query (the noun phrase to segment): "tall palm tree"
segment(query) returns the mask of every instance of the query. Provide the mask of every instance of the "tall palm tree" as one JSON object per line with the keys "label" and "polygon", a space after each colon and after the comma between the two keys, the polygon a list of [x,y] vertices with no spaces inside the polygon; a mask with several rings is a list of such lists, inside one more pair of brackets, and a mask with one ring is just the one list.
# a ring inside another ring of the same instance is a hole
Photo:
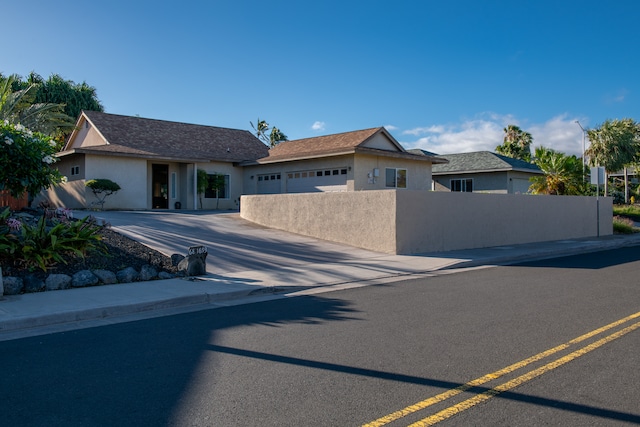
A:
{"label": "tall palm tree", "polygon": [[505,133],[503,144],[496,147],[496,152],[503,155],[529,162],[531,159],[531,154],[530,147],[533,141],[533,136],[529,133],[524,131],[517,126],[513,125],[509,125],[503,129]]}
{"label": "tall palm tree", "polygon": [[[599,128],[587,130],[589,139],[591,143],[585,154],[589,159],[590,166],[600,166],[604,167],[607,174],[619,171],[624,169],[625,189],[625,202],[628,201],[627,180],[627,166],[638,162],[640,158],[640,125],[631,119],[625,119],[619,120],[606,120]],[[608,194],[608,178],[605,181],[605,195]]]}
{"label": "tall palm tree", "polygon": [[271,126],[264,120],[258,119],[255,126],[251,121],[250,123],[255,132],[255,135],[267,145],[271,148],[275,147],[278,143],[288,140],[288,137],[278,128],[274,126],[271,129],[269,136],[266,135]]}
{"label": "tall palm tree", "polygon": [[563,153],[547,148],[541,146],[536,149],[534,155],[534,163],[544,172],[544,176],[538,176],[531,178],[531,183],[530,189],[533,194],[566,195],[578,195],[584,193],[584,187],[582,175],[582,163],[580,159],[575,156],[568,156]]}

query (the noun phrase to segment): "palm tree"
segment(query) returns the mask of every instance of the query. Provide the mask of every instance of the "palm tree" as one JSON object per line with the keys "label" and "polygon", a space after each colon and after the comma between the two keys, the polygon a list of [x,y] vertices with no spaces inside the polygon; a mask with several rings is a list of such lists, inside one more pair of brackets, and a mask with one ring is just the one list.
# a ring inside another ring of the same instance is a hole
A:
{"label": "palm tree", "polygon": [[288,140],[288,137],[278,128],[274,126],[271,129],[270,135],[266,136],[271,126],[264,120],[258,119],[255,126],[251,121],[250,123],[255,132],[255,135],[267,145],[271,148],[275,147],[278,143]]}
{"label": "palm tree", "polygon": [[12,123],[18,123],[33,131],[39,132],[49,136],[55,136],[58,131],[73,129],[75,124],[73,118],[65,114],[63,104],[45,103],[34,103],[37,88],[37,84],[33,83],[22,89],[14,90],[14,87],[19,79],[17,75],[12,75],[6,78],[0,75],[0,120],[6,120]]}
{"label": "palm tree", "polygon": [[270,147],[272,148],[274,147],[281,142],[289,140],[288,139],[288,137],[276,127],[274,126],[270,134]]}
{"label": "palm tree", "polygon": [[503,129],[505,133],[503,144],[496,147],[496,152],[503,155],[529,162],[531,159],[531,154],[530,147],[533,141],[533,136],[529,133],[524,131],[517,126],[513,125],[509,125]]}
{"label": "palm tree", "polygon": [[544,176],[538,176],[531,178],[531,183],[530,189],[533,194],[566,195],[578,195],[584,193],[584,187],[582,175],[582,162],[577,156],[568,156],[563,153],[547,148],[541,146],[536,149],[534,155],[534,163],[544,172]]}
{"label": "palm tree", "polygon": [[[606,120],[599,128],[587,130],[589,139],[591,143],[585,154],[589,159],[590,166],[600,166],[604,167],[607,174],[621,170],[624,170],[625,187],[625,203],[628,203],[628,191],[627,166],[639,162],[640,142],[640,125],[631,119],[625,119],[619,120]],[[608,195],[608,179],[605,179],[605,195]]]}

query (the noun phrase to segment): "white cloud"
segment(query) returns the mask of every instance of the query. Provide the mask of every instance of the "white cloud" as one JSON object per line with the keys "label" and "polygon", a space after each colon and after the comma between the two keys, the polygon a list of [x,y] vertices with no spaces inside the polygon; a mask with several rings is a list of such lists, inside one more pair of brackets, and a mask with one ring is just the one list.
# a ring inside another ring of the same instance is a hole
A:
{"label": "white cloud", "polygon": [[[586,119],[574,118],[568,118],[567,115],[562,115],[553,118],[544,123],[530,126],[527,131],[531,133],[534,139],[533,147],[544,146],[571,155],[575,155],[581,158],[582,152],[583,131],[576,122],[578,119],[583,127],[587,128],[587,123]],[[586,147],[588,147],[588,140],[585,140]]]}
{"label": "white cloud", "polygon": [[385,125],[384,128],[388,131],[394,131],[399,129],[395,126],[391,125]]}
{"label": "white cloud", "polygon": [[605,104],[609,105],[624,102],[627,94],[629,92],[625,89],[621,89],[614,93],[609,93],[605,94]]}
{"label": "white cloud", "polygon": [[419,127],[408,130],[403,131],[402,134],[405,135],[411,135],[416,136],[423,135],[429,133],[443,133],[445,130],[444,126],[440,125],[434,125],[436,126],[424,127]]}
{"label": "white cloud", "polygon": [[315,121],[311,127],[312,130],[317,131],[325,130],[325,122],[319,121]]}
{"label": "white cloud", "polygon": [[[577,118],[570,118],[566,115],[557,116],[541,124],[523,124],[512,115],[500,115],[493,113],[483,113],[476,118],[464,121],[458,124],[436,125],[415,128],[403,131],[401,135],[411,135],[420,138],[413,140],[405,140],[400,143],[407,148],[419,148],[439,154],[447,154],[480,151],[495,151],[496,146],[502,144],[504,136],[504,128],[509,124],[518,125],[524,130],[532,134],[534,140],[532,151],[538,146],[542,145],[569,154],[582,155],[582,130],[575,122]],[[583,126],[587,125],[586,119],[578,118]]]}

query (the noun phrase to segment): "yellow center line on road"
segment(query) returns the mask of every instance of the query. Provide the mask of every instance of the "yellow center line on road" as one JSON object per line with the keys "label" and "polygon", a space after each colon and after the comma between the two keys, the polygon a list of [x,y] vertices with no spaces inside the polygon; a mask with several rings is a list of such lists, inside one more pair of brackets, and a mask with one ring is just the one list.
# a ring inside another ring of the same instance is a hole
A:
{"label": "yellow center line on road", "polygon": [[431,426],[452,416],[470,408],[499,394],[510,390],[541,375],[567,363],[592,351],[636,329],[640,328],[640,321],[619,331],[584,347],[556,360],[491,389],[464,401],[443,410],[435,414],[410,425],[409,427],[422,427]]}
{"label": "yellow center line on road", "polygon": [[636,313],[587,333],[560,345],[508,366],[492,373],[485,375],[460,386],[419,402],[363,425],[363,427],[379,427],[443,401],[460,394],[472,388],[486,383],[492,381],[542,359],[565,349],[627,322],[640,317],[640,312]]}

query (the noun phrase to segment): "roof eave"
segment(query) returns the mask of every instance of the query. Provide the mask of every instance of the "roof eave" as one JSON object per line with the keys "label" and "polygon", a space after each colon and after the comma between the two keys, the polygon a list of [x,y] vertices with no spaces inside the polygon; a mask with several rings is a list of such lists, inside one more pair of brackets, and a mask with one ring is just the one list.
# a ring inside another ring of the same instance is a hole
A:
{"label": "roof eave", "polygon": [[348,149],[343,149],[330,152],[302,153],[304,154],[290,156],[286,157],[269,157],[269,156],[259,159],[255,160],[255,163],[249,163],[259,165],[264,164],[268,164],[293,161],[306,160],[337,156],[344,155],[355,154],[355,148],[350,148]]}
{"label": "roof eave", "polygon": [[432,171],[432,175],[443,175],[466,174],[484,173],[505,172],[521,172],[537,174],[543,174],[543,172],[530,169],[510,168],[503,168],[499,169],[495,168],[493,169],[465,170],[443,171]]}
{"label": "roof eave", "polygon": [[167,156],[145,153],[126,153],[114,151],[109,151],[93,150],[86,148],[69,150],[63,152],[57,153],[58,156],[67,156],[73,154],[88,154],[104,156],[123,157],[137,158],[153,160],[178,162],[187,163],[208,163],[212,161],[216,161],[232,163],[236,160],[224,160],[197,158]]}

